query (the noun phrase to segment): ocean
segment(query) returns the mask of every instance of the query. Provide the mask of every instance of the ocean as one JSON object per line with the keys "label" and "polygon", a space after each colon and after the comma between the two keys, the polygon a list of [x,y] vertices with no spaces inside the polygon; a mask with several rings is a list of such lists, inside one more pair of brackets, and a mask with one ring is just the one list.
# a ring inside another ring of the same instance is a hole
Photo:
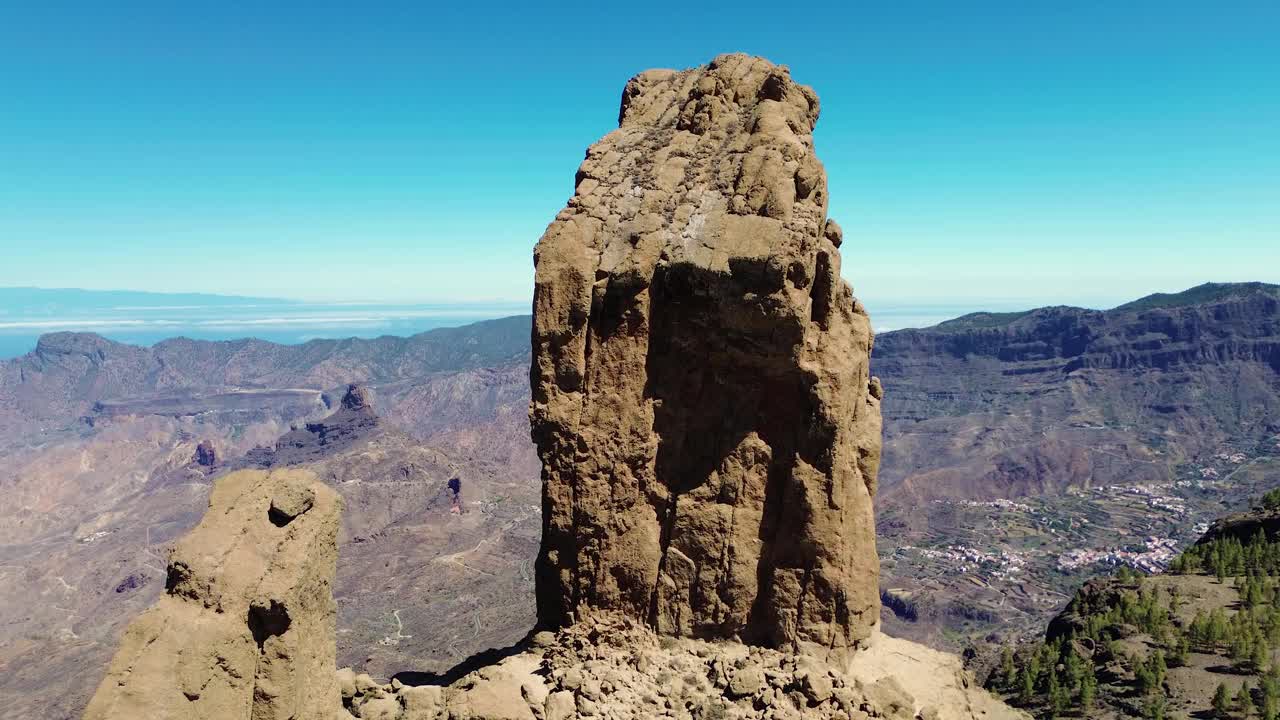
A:
{"label": "ocean", "polygon": [[[529,302],[508,302],[484,304],[399,304],[311,303],[215,296],[32,290],[20,295],[13,289],[0,289],[0,359],[16,357],[33,350],[41,334],[63,331],[92,332],[120,342],[146,346],[177,336],[207,340],[231,340],[250,337],[291,345],[321,338],[370,338],[385,335],[406,336],[440,327],[459,326],[482,320],[530,313]],[[868,304],[876,332],[915,327],[927,327],[970,311],[1018,309],[1002,307],[971,307],[954,304]]]}
{"label": "ocean", "polygon": [[35,314],[0,308],[0,359],[19,356],[33,350],[41,334],[64,331],[92,332],[122,343],[147,346],[168,338],[179,337],[207,340],[231,340],[251,337],[286,344],[296,344],[323,338],[371,338],[385,335],[406,336],[441,327],[459,326],[482,320],[530,313],[529,304],[453,305],[446,304],[410,305],[273,303],[251,304],[237,305],[206,305],[194,304],[149,306],[119,305]]}

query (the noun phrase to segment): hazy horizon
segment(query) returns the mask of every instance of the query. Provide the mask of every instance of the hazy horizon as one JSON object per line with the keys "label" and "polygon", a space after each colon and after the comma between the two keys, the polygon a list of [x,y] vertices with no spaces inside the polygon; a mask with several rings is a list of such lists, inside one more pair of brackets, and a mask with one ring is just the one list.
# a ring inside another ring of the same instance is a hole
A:
{"label": "hazy horizon", "polygon": [[[52,332],[92,332],[115,341],[144,346],[178,336],[207,340],[259,339],[294,345],[316,339],[371,338],[386,335],[406,337],[426,330],[530,313],[531,301],[496,303],[316,303],[284,298],[259,298],[228,295],[193,295],[114,290],[97,291],[74,288],[0,288],[0,359],[16,357],[33,350],[40,336]],[[869,306],[877,332],[927,326],[967,313],[983,310],[999,311],[1028,309],[1005,301],[970,304],[923,303]]]}
{"label": "hazy horizon", "polygon": [[[372,338],[386,335],[405,337],[428,330],[530,313],[532,301],[412,303],[373,303],[356,301],[320,303],[292,299],[206,294],[72,288],[38,288],[28,287],[0,287],[0,359],[14,358],[33,350],[40,335],[56,332],[92,332],[115,341],[144,346],[175,337],[209,340],[257,339],[286,344],[297,344],[318,339]],[[1145,293],[1116,299],[1105,305],[1036,301],[1029,299],[959,299],[949,302],[884,302],[862,297],[877,332],[926,327],[973,312],[1011,312],[1064,304],[1103,310],[1142,297]],[[1188,289],[1180,287],[1159,290],[1174,293]]]}

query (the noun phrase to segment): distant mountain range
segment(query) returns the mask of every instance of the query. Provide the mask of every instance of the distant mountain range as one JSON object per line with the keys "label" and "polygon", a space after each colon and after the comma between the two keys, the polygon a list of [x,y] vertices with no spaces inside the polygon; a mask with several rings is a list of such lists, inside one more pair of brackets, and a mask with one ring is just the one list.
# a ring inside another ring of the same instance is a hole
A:
{"label": "distant mountain range", "polygon": [[[412,667],[442,670],[473,652],[515,641],[532,619],[532,572],[525,560],[537,552],[538,466],[527,427],[529,319],[517,317],[399,337],[316,341],[287,346],[259,340],[211,341],[172,339],[145,348],[86,333],[55,333],[42,336],[33,352],[0,363],[0,617],[0,692],[13,716],[78,717],[126,623],[162,591],[167,546],[201,517],[212,479],[232,467],[303,464],[339,489],[346,500],[338,592],[343,661],[378,673]],[[354,409],[338,402],[350,382],[365,383],[374,406]],[[465,513],[451,514],[447,482],[461,477]],[[403,605],[406,595],[430,600]]]}
{"label": "distant mountain range", "polygon": [[1195,539],[1195,527],[1280,482],[1280,287],[1261,283],[1201,285],[1181,293],[1153,295],[1106,311],[1054,306],[1020,313],[970,315],[929,328],[879,334],[871,370],[883,380],[885,441],[877,513],[889,606],[907,610],[900,631],[947,645],[995,631],[1032,630],[1043,623],[1045,611],[1065,600],[1075,582],[1111,562],[1155,569],[1168,559],[1163,547]]}
{"label": "distant mountain range", "polygon": [[[527,434],[529,316],[517,316],[407,336],[283,343],[169,339],[144,348],[86,333],[46,333],[30,352],[0,364],[0,609],[0,662],[0,693],[21,693],[26,713],[75,716],[102,669],[123,624],[160,591],[163,548],[199,516],[210,478],[226,466],[302,461],[345,493],[351,511],[338,570],[342,661],[381,671],[413,661],[442,668],[485,645],[521,635],[530,610],[521,593],[537,543],[538,463]],[[889,630],[949,648],[991,633],[1032,633],[1063,606],[1095,557],[1159,563],[1163,555],[1145,550],[1148,537],[1193,540],[1194,527],[1280,481],[1269,456],[1280,453],[1280,287],[1255,284],[1201,286],[1175,295],[1155,295],[1106,311],[1057,307],[1018,313],[969,315],[928,328],[879,333],[871,367],[884,384],[885,443],[878,512]],[[348,382],[365,383],[375,399],[378,422],[347,433],[342,414],[327,420]],[[437,627],[423,608],[403,608],[397,600],[412,585],[416,594],[429,591],[452,620]],[[452,521],[439,484],[461,473],[470,514]],[[374,647],[368,658],[347,654]]]}
{"label": "distant mountain range", "polygon": [[[890,332],[877,337],[872,369],[885,385],[886,461],[881,484],[929,496],[999,495],[1009,497],[1038,492],[1042,481],[1057,489],[1147,474],[1145,443],[1131,441],[1109,458],[1105,469],[1090,460],[1068,468],[1063,453],[1080,446],[1063,438],[1071,427],[1094,426],[1161,434],[1161,449],[1182,459],[1207,451],[1230,438],[1266,432],[1280,415],[1276,384],[1280,370],[1280,285],[1250,284],[1205,284],[1178,294],[1154,295],[1105,311],[1068,307],[1047,307],[1021,313],[969,315],[925,329]],[[994,430],[952,446],[977,424]],[[949,437],[948,448],[919,444],[934,437]],[[1032,454],[1016,461],[1007,453],[1014,446]],[[930,474],[949,468],[958,469],[953,477]],[[1095,448],[1102,438],[1094,431],[1088,445]]]}
{"label": "distant mountain range", "polygon": [[293,346],[317,338],[410,336],[424,331],[528,312],[528,302],[387,304],[383,303],[318,303],[269,298],[187,293],[159,293],[30,288],[0,288],[0,359],[16,357],[32,350],[43,334],[61,331],[92,332],[126,344],[148,346],[176,336],[205,340],[236,340],[250,337]]}

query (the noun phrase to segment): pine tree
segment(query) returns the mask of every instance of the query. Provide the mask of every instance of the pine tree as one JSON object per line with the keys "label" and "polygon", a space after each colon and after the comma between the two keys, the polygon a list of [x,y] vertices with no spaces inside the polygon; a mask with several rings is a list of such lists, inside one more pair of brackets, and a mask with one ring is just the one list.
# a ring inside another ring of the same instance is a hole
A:
{"label": "pine tree", "polygon": [[1056,670],[1052,669],[1049,671],[1048,686],[1048,695],[1050,716],[1056,718],[1065,710],[1068,703],[1067,695],[1060,682]]}
{"label": "pine tree", "polygon": [[1089,711],[1092,707],[1097,691],[1097,682],[1096,678],[1092,672],[1086,672],[1082,678],[1080,687],[1079,700],[1082,711],[1087,716]]}
{"label": "pine tree", "polygon": [[1165,700],[1163,696],[1152,696],[1147,699],[1144,705],[1144,716],[1150,720],[1164,720],[1166,711]]}
{"label": "pine tree", "polygon": [[1209,644],[1208,635],[1209,631],[1208,628],[1209,622],[1207,617],[1202,610],[1198,609],[1194,617],[1188,627],[1188,636],[1191,642],[1199,646],[1205,646]]}
{"label": "pine tree", "polygon": [[1017,672],[1014,660],[1014,653],[1011,647],[1007,645],[1003,648],[1002,659],[1002,674],[1006,690],[1014,690],[1017,679]]}
{"label": "pine tree", "polygon": [[1222,608],[1218,607],[1213,609],[1209,616],[1208,623],[1208,644],[1215,646],[1220,645],[1228,639],[1229,633],[1229,626],[1224,612]]}
{"label": "pine tree", "polygon": [[1265,720],[1276,720],[1276,715],[1277,689],[1275,680],[1267,676],[1260,684],[1261,696],[1261,700],[1259,708],[1261,717]]}
{"label": "pine tree", "polygon": [[1072,648],[1068,647],[1066,651],[1066,656],[1063,665],[1065,678],[1067,686],[1072,692],[1079,688],[1084,671],[1083,664],[1080,658]]}
{"label": "pine tree", "polygon": [[1231,701],[1229,691],[1224,683],[1220,683],[1217,687],[1213,698],[1212,705],[1215,718],[1226,719],[1229,715]]}
{"label": "pine tree", "polygon": [[1190,644],[1186,635],[1178,638],[1174,644],[1173,651],[1169,658],[1169,665],[1173,667],[1178,667],[1185,666],[1188,661],[1190,649]]}
{"label": "pine tree", "polygon": [[1157,683],[1151,669],[1147,663],[1135,657],[1131,657],[1130,662],[1133,667],[1136,682],[1139,692],[1143,694],[1148,693],[1156,687]]}
{"label": "pine tree", "polygon": [[1021,671],[1019,695],[1019,699],[1022,704],[1028,704],[1034,699],[1034,679],[1029,668],[1025,666]]}
{"label": "pine tree", "polygon": [[1236,710],[1240,718],[1249,718],[1254,712],[1254,707],[1250,690],[1247,683],[1243,683],[1237,693],[1235,699],[1235,704]]}

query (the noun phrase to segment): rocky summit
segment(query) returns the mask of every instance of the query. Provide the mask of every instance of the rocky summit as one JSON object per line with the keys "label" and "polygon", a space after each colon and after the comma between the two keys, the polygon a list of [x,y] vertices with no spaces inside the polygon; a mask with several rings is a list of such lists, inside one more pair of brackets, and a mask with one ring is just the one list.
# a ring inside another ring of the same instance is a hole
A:
{"label": "rocky summit", "polygon": [[[537,244],[530,421],[543,466],[543,532],[536,576],[539,630],[510,648],[475,655],[443,675],[404,671],[386,685],[352,669],[334,670],[333,585],[339,504],[334,492],[294,471],[236,472],[219,481],[204,522],[175,551],[166,596],[131,628],[86,717],[194,717],[529,720],[676,718],[853,718],[1003,718],[1020,716],[971,683],[956,658],[876,634],[879,606],[872,506],[880,448],[880,384],[867,373],[872,341],[868,318],[839,274],[840,231],[826,219],[825,175],[812,150],[818,97],[792,81],[786,68],[743,55],[727,55],[698,70],[643,72],[624,91],[620,128],[592,147],[579,173],[578,192]],[[367,393],[353,386],[333,416],[286,435],[270,455],[303,459],[376,421]]]}
{"label": "rocky summit", "polygon": [[602,611],[618,611],[668,635],[730,639],[790,650],[808,646],[841,657],[870,636],[879,611],[872,502],[880,453],[879,385],[867,372],[873,338],[866,313],[840,275],[841,229],[827,218],[826,176],[812,141],[820,104],[814,90],[793,81],[787,68],[745,55],[722,55],[704,67],[686,71],[652,70],[634,77],[623,91],[619,127],[591,147],[577,174],[576,192],[536,245],[531,426],[543,464],[543,536],[537,576],[539,620],[555,628]]}
{"label": "rocky summit", "polygon": [[129,718],[254,719],[338,717],[339,689],[335,675],[335,605],[332,594],[341,503],[338,495],[304,471],[239,471],[217,481],[203,520],[175,549],[168,564],[166,594],[128,627],[119,650],[84,715],[85,719]]}

